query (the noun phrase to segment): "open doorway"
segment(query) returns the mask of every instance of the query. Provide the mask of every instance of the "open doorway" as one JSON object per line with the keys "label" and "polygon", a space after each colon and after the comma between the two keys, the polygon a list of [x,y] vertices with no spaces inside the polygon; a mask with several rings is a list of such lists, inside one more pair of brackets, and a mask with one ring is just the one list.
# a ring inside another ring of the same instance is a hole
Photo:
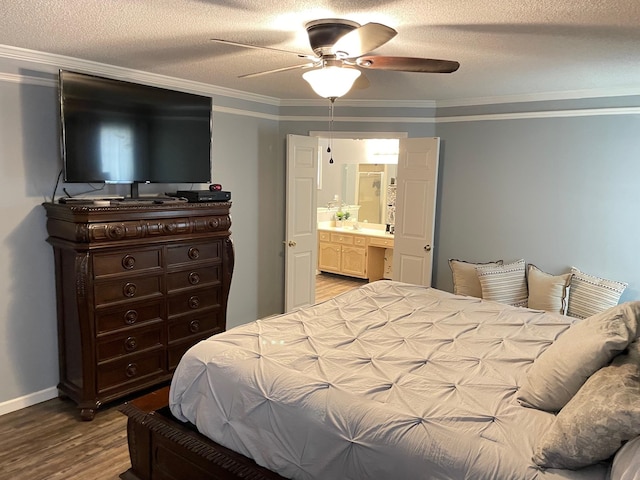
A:
{"label": "open doorway", "polygon": [[[398,142],[400,138],[408,138],[407,132],[331,132],[312,131],[309,135],[319,137],[320,147],[320,158],[318,164],[317,220],[321,226],[322,222],[335,222],[336,212],[343,210],[349,212],[351,220],[359,225],[377,226],[384,229],[390,218],[393,224],[394,210],[388,208],[387,187],[394,182],[397,165]],[[316,302],[322,301],[335,295],[367,283],[366,279],[330,272],[316,271]],[[331,143],[331,152],[326,151]],[[334,163],[328,163],[331,157]]]}

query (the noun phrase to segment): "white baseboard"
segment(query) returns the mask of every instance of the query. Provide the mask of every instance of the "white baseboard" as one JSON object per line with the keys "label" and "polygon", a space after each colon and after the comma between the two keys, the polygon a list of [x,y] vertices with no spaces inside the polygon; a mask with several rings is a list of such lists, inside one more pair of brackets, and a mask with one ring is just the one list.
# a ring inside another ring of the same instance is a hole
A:
{"label": "white baseboard", "polygon": [[43,402],[54,398],[58,397],[58,389],[55,387],[51,387],[46,389],[0,403],[0,416]]}

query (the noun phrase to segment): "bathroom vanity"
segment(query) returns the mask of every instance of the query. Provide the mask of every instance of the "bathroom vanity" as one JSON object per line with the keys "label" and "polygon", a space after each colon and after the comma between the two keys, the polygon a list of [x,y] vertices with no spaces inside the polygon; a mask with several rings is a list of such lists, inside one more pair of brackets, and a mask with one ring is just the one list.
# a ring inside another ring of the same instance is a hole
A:
{"label": "bathroom vanity", "polygon": [[318,270],[322,272],[330,272],[374,281],[384,278],[391,279],[394,237],[382,228],[356,228],[352,226],[338,227],[323,225],[318,225]]}

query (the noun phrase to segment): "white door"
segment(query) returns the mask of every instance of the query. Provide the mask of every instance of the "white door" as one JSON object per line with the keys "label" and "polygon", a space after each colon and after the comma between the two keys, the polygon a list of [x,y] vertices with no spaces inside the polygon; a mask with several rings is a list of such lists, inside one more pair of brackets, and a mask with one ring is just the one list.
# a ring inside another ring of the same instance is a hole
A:
{"label": "white door", "polygon": [[316,216],[317,178],[319,151],[319,138],[287,134],[286,222],[285,251],[285,312],[307,305],[315,303],[315,275],[317,260],[317,220]]}
{"label": "white door", "polygon": [[400,139],[397,177],[396,208],[393,265],[393,280],[420,285],[431,286],[432,278],[434,230],[437,187],[439,150],[439,138],[411,138],[409,139]]}

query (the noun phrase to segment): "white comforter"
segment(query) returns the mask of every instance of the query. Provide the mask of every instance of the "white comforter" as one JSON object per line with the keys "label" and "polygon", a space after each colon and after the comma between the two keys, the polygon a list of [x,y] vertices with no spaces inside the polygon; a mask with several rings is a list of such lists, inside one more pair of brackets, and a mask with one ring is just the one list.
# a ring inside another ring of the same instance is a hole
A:
{"label": "white comforter", "polygon": [[533,360],[576,320],[567,317],[503,305],[398,282],[380,281],[300,311],[249,323],[213,337],[194,346],[181,360],[172,382],[170,400],[172,413],[181,420],[192,422],[205,435],[285,477],[295,479],[395,479],[507,480],[528,479],[606,479],[608,466],[601,465],[577,471],[537,469],[530,460],[535,442],[552,423],[554,415],[518,405],[515,394]]}

